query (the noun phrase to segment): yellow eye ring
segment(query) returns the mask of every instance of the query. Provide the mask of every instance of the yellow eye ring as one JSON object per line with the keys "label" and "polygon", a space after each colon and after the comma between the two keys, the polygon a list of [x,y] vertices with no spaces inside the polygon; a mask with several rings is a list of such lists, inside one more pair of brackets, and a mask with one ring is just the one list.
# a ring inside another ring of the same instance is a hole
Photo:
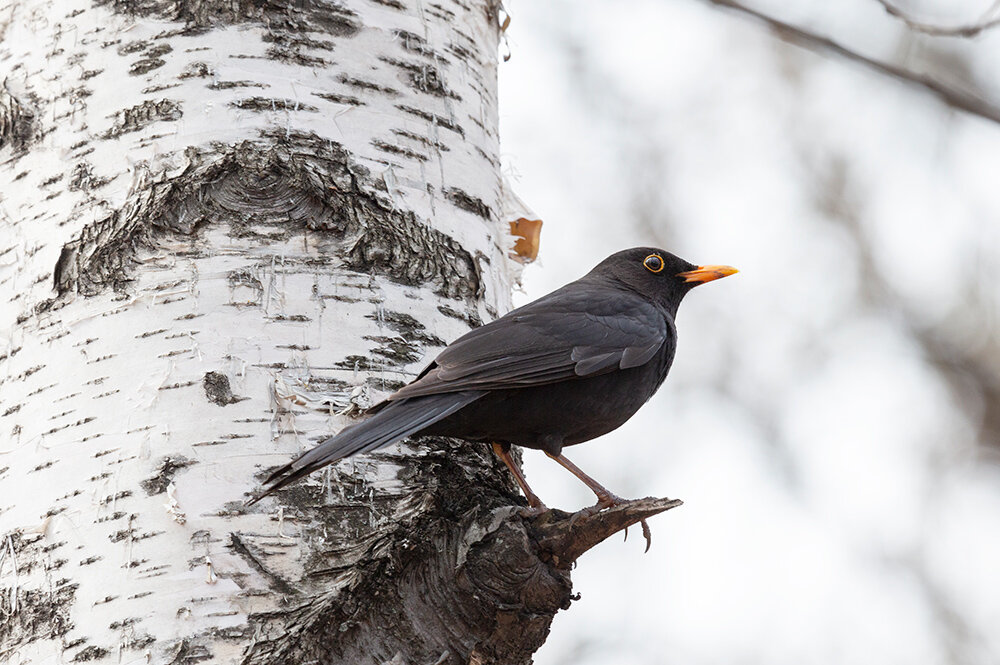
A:
{"label": "yellow eye ring", "polygon": [[651,254],[644,259],[643,263],[644,267],[654,273],[659,273],[665,268],[665,264],[661,256],[657,254]]}

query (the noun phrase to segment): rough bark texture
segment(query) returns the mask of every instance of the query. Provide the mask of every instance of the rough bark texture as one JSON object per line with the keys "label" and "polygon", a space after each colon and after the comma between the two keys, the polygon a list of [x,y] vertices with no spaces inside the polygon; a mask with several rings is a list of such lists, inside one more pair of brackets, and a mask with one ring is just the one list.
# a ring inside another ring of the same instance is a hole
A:
{"label": "rough bark texture", "polygon": [[526,663],[545,638],[553,614],[572,600],[568,569],[580,553],[622,526],[675,505],[671,502],[640,502],[594,518],[554,514],[526,521],[506,473],[485,448],[438,440],[414,442],[340,464],[248,510],[243,503],[266,471],[347,423],[352,412],[411,378],[437,347],[509,306],[509,290],[519,267],[507,258],[512,242],[500,213],[495,66],[498,29],[492,2],[363,0],[340,4],[312,2],[59,2],[21,0],[0,6],[0,68],[9,72],[0,91],[0,391],[0,659],[6,662],[303,663]]}

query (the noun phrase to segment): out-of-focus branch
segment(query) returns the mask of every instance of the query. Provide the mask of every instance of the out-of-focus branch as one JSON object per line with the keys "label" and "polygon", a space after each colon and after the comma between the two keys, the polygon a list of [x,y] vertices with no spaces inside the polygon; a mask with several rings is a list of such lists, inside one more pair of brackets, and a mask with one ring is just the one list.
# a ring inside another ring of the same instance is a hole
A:
{"label": "out-of-focus branch", "polygon": [[996,16],[1000,2],[995,2],[983,15],[978,22],[965,25],[953,26],[945,26],[919,21],[911,17],[889,0],[876,0],[885,10],[888,14],[900,20],[911,30],[932,36],[941,37],[957,37],[968,38],[973,37],[984,31],[1000,25],[1000,16]]}
{"label": "out-of-focus branch", "polygon": [[1000,107],[974,94],[969,93],[929,76],[892,64],[873,59],[858,53],[829,38],[793,25],[756,9],[744,5],[734,0],[702,0],[711,5],[739,13],[766,24],[782,40],[817,52],[833,54],[864,66],[881,74],[889,76],[907,84],[919,87],[933,94],[950,107],[1000,124]]}
{"label": "out-of-focus branch", "polygon": [[1000,447],[1000,370],[996,361],[1000,348],[991,337],[974,344],[963,337],[963,328],[989,328],[986,312],[990,306],[970,287],[964,309],[975,314],[978,318],[964,324],[951,318],[947,325],[928,324],[919,310],[893,287],[875,256],[875,243],[850,200],[847,190],[849,186],[847,162],[840,158],[835,158],[816,174],[816,199],[819,208],[849,233],[856,247],[861,278],[865,288],[864,297],[881,311],[892,311],[903,329],[923,352],[927,361],[961,398],[955,402],[965,408],[978,427],[978,440],[993,461]]}

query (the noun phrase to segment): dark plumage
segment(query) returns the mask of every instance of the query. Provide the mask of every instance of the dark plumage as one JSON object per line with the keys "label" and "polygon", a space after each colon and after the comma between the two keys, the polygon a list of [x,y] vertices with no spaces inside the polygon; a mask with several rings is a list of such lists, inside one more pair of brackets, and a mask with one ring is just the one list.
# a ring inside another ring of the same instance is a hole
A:
{"label": "dark plumage", "polygon": [[618,428],[654,394],[668,373],[676,347],[675,315],[682,299],[695,285],[737,272],[726,266],[696,266],[657,248],[633,248],[611,255],[583,277],[484,326],[473,330],[451,343],[414,381],[370,409],[370,418],[349,427],[277,470],[267,480],[268,488],[250,503],[324,466],[348,456],[381,448],[411,435],[439,435],[489,443],[514,474],[533,509],[545,509],[527,485],[508,452],[512,443],[542,450],[582,479],[598,495],[598,510],[619,500],[561,455],[562,447],[586,441]]}

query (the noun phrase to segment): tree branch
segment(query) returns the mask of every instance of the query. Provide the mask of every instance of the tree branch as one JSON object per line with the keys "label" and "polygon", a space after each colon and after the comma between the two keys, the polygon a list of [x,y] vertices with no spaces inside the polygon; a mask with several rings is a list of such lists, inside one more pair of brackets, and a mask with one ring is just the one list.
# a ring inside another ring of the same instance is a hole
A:
{"label": "tree branch", "polygon": [[555,566],[569,565],[585,552],[617,532],[667,510],[682,505],[682,501],[651,497],[643,499],[632,500],[592,514],[585,510],[569,516],[561,511],[552,510],[538,517],[534,522],[532,530],[542,557],[550,559]]}
{"label": "tree branch", "polygon": [[995,123],[1000,124],[1000,107],[978,96],[959,89],[935,78],[889,63],[879,61],[853,51],[829,38],[790,24],[765,13],[732,0],[702,0],[709,4],[745,15],[765,24],[782,40],[816,52],[832,54],[862,65],[871,70],[889,76],[909,85],[916,86],[934,95],[948,106]]}
{"label": "tree branch", "polygon": [[911,17],[889,0],[876,0],[885,10],[888,14],[900,20],[911,30],[936,37],[956,37],[971,38],[984,31],[1000,25],[1000,16],[988,18],[991,14],[995,14],[1000,6],[1000,2],[996,2],[985,12],[980,20],[971,24],[955,26],[943,26],[919,21]]}

